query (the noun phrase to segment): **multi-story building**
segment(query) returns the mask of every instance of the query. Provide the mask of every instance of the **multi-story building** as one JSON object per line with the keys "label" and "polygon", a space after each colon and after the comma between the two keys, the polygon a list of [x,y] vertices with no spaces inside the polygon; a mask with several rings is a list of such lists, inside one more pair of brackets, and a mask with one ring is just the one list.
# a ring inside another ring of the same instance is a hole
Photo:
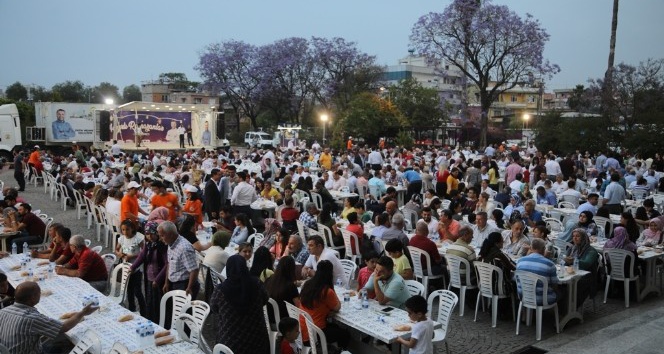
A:
{"label": "multi-story building", "polygon": [[444,63],[429,63],[424,57],[415,55],[412,49],[409,55],[399,60],[398,65],[388,66],[383,76],[383,83],[388,86],[397,84],[402,80],[413,78],[423,85],[423,87],[436,89],[439,93],[442,100],[447,103],[452,105],[454,114],[461,108],[463,100],[463,82],[464,76],[460,69],[452,65],[448,65]]}
{"label": "multi-story building", "polygon": [[557,89],[553,90],[554,94],[553,99],[551,103],[551,109],[567,111],[571,109],[568,104],[568,100],[572,95],[575,89],[567,88],[565,89]]}
{"label": "multi-story building", "polygon": [[219,102],[219,95],[203,92],[192,91],[185,85],[177,83],[166,82],[162,80],[153,80],[151,81],[143,81],[141,85],[142,101],[147,102],[172,103],[185,104],[200,104],[217,105]]}
{"label": "multi-story building", "polygon": [[[523,84],[519,84],[514,87],[500,94],[497,100],[493,102],[488,114],[489,122],[497,124],[506,122],[513,119],[522,119],[527,114],[533,116],[537,114],[538,110],[538,101],[542,99],[540,87]],[[540,102],[539,108],[541,112],[542,106]],[[488,86],[487,91],[493,88]]]}

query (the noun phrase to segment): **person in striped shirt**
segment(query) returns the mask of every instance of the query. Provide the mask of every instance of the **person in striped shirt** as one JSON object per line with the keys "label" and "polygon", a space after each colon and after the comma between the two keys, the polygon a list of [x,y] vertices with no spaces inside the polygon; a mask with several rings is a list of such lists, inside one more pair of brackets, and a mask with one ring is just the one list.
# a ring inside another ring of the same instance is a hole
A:
{"label": "person in striped shirt", "polygon": [[[557,288],[558,280],[556,266],[552,261],[544,257],[544,253],[546,244],[544,240],[536,238],[531,241],[530,249],[528,254],[517,261],[516,269],[517,271],[521,270],[530,272],[547,278],[548,282],[547,297],[547,302],[552,303],[558,300]],[[537,288],[537,301],[538,305],[543,304],[543,284],[538,281]],[[517,281],[517,290],[520,297],[522,292],[521,284]]]}
{"label": "person in striped shirt", "polygon": [[[21,354],[27,354],[47,352],[53,353],[66,352],[70,349],[63,350],[62,345],[68,341],[63,335],[82,321],[85,316],[90,314],[98,309],[90,304],[63,322],[48,317],[38,312],[34,307],[40,302],[41,290],[38,284],[34,282],[23,282],[17,286],[15,294],[15,301],[13,305],[0,310],[0,342],[8,348],[10,353]],[[41,336],[47,337],[48,341],[41,343]]]}

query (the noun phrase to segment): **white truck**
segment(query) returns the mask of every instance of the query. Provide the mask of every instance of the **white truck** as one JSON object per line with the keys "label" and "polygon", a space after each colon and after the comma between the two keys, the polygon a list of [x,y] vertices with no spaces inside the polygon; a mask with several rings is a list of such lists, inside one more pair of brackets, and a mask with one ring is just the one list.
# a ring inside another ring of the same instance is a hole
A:
{"label": "white truck", "polygon": [[21,121],[15,104],[0,105],[0,157],[11,159],[14,148],[36,144],[63,153],[75,143],[87,147],[93,146],[103,149],[113,140],[122,141],[126,147],[135,146],[135,136],[140,136],[144,146],[151,147],[148,143],[153,142],[155,148],[167,148],[176,143],[172,141],[173,124],[194,129],[194,146],[230,148],[228,140],[217,138],[215,133],[217,122],[215,108],[208,105],[197,104],[184,106],[171,103],[133,102],[119,106],[100,104],[49,102],[37,102],[35,106],[35,126],[26,127],[25,142],[21,137]]}
{"label": "white truck", "polygon": [[274,147],[278,146],[278,138],[274,138],[269,134],[265,132],[261,131],[251,131],[245,133],[244,139],[244,143],[248,148],[257,147],[259,148]]}
{"label": "white truck", "polygon": [[0,106],[0,157],[8,161],[12,161],[13,157],[12,152],[14,148],[22,146],[21,128],[18,110],[15,104],[6,104]]}

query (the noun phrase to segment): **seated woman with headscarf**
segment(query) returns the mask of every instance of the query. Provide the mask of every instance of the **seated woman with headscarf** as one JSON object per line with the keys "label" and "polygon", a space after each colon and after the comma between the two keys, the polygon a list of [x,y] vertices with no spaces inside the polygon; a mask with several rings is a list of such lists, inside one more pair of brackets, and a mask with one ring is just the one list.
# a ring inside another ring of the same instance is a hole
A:
{"label": "seated woman with headscarf", "polygon": [[[635,268],[638,260],[637,249],[637,245],[630,240],[626,228],[621,226],[617,226],[614,230],[614,237],[608,240],[604,245],[603,250],[614,249],[620,249],[628,251],[634,254],[635,262],[631,265]],[[630,263],[625,263],[625,271],[627,274],[631,274],[630,269]],[[610,263],[610,259],[606,259],[607,267],[610,273],[611,266]],[[636,274],[638,274],[638,269],[634,268]]]}
{"label": "seated woman with headscarf", "polygon": [[[579,228],[584,230],[588,236],[598,236],[598,229],[593,218],[592,212],[588,211],[584,211],[579,214],[578,222],[571,221],[566,224],[565,231],[558,236],[558,239],[562,239],[566,242],[572,242],[572,231]],[[600,236],[605,237],[609,235],[599,235]]]}
{"label": "seated woman with headscarf", "polygon": [[516,193],[512,193],[510,196],[510,203],[505,207],[503,212],[504,216],[504,218],[509,218],[512,214],[515,211],[519,211],[521,215],[525,213],[525,209],[523,205],[522,204],[521,197]]}
{"label": "seated woman with headscarf", "polygon": [[582,306],[584,301],[587,296],[594,297],[597,291],[597,272],[599,255],[597,251],[591,246],[589,237],[585,230],[581,228],[577,228],[572,231],[572,239],[573,247],[568,250],[564,261],[567,266],[573,266],[574,259],[578,259],[579,265],[579,269],[590,272],[579,280],[577,286],[577,307]]}
{"label": "seated woman with headscarf", "polygon": [[148,216],[147,221],[155,221],[159,223],[169,220],[169,210],[165,207],[158,207],[154,209],[153,209]]}
{"label": "seated woman with headscarf", "polygon": [[640,246],[649,246],[647,247],[658,245],[662,243],[663,239],[662,235],[663,221],[659,218],[654,218],[649,221],[648,226],[641,234],[640,238],[635,242]]}
{"label": "seated woman with headscarf", "polygon": [[211,311],[217,314],[219,322],[218,333],[215,342],[227,345],[235,354],[242,353],[250,354],[257,353],[268,353],[270,349],[269,340],[265,327],[265,321],[262,307],[268,302],[268,295],[262,284],[257,277],[250,275],[244,258],[239,255],[232,255],[226,263],[226,280],[215,288],[210,301]]}

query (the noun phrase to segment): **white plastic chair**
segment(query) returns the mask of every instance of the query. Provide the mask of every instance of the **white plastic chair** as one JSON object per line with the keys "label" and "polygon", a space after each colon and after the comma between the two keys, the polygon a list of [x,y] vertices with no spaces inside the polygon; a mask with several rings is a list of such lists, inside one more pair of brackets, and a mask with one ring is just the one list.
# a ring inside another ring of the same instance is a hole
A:
{"label": "white plastic chair", "polygon": [[77,343],[75,347],[70,351],[70,354],[82,354],[86,353],[93,354],[101,354],[101,348],[102,348],[100,340],[98,336],[95,332],[91,330],[87,330]]}
{"label": "white plastic chair", "polygon": [[340,261],[343,267],[345,276],[348,283],[349,284],[354,278],[355,280],[355,275],[358,267],[356,263],[355,264],[352,260],[344,259],[340,260]]}
{"label": "white plastic chair", "polygon": [[319,223],[318,224],[318,229],[325,243],[325,247],[327,248],[331,248],[337,251],[344,249],[345,249],[345,245],[335,245],[333,241],[333,234],[331,229],[323,224]]}
{"label": "white plastic chair", "polygon": [[[639,281],[639,275],[634,273],[635,265],[635,257],[632,252],[620,249],[608,249],[603,252],[604,256],[607,277],[604,298],[604,303],[606,303],[608,291],[612,280],[624,282],[624,289],[625,307],[629,308],[630,295],[629,286],[630,282],[634,281],[636,285],[637,295],[637,300],[640,296]],[[629,270],[629,273],[625,273],[626,266]]]}
{"label": "white plastic chair", "polygon": [[477,273],[479,290],[476,304],[474,321],[477,322],[477,315],[480,301],[482,301],[482,297],[487,298],[491,300],[492,321],[492,326],[494,329],[497,325],[498,303],[499,299],[511,297],[512,303],[512,312],[514,320],[515,318],[515,297],[507,295],[504,286],[504,277],[502,269],[489,263],[479,262],[473,262]]}
{"label": "white plastic chair", "polygon": [[128,354],[130,353],[128,349],[125,345],[120,342],[115,342],[109,353],[110,354]]}
{"label": "white plastic chair", "polygon": [[415,280],[404,280],[405,283],[410,295],[412,296],[419,295],[424,296],[425,294],[425,290],[424,285],[423,285],[419,282]]}
{"label": "white plastic chair", "polygon": [[[516,282],[521,286],[522,292],[517,314],[516,335],[519,335],[520,320],[523,307],[527,308],[527,325],[530,325],[530,309],[536,310],[536,340],[541,340],[542,314],[542,310],[553,308],[555,313],[556,333],[560,333],[559,326],[559,315],[557,302],[549,304],[547,296],[549,286],[547,278],[533,273],[521,270],[517,270],[515,273]],[[542,296],[542,305],[537,304],[537,286],[538,282],[542,284],[541,292]]]}
{"label": "white plastic chair", "polygon": [[[168,329],[172,329],[175,324],[175,322],[181,313],[185,305],[191,301],[191,295],[187,294],[184,290],[173,290],[166,293],[162,298],[160,304],[160,320],[159,325],[164,328]],[[166,314],[166,310],[167,304],[170,299],[173,303],[172,310],[170,328],[165,328]]]}
{"label": "white plastic chair", "polygon": [[83,210],[87,210],[87,206],[85,200],[85,196],[78,190],[74,190],[74,194],[76,205],[75,203],[75,208],[77,212],[77,216],[78,220],[80,220],[82,216],[81,211]]}
{"label": "white plastic chair", "polygon": [[[277,339],[279,335],[278,330],[272,328],[269,318],[267,306],[271,305],[271,303],[264,305],[263,309],[264,317],[270,345],[270,354],[276,354]],[[276,320],[277,325],[278,327],[278,319]],[[278,306],[276,306],[277,310],[278,312]],[[270,298],[269,300],[275,301]],[[274,317],[277,318],[279,317]]]}
{"label": "white plastic chair", "polygon": [[213,354],[234,354],[232,350],[226,346],[222,344],[216,344],[213,349]]}
{"label": "white plastic chair", "polygon": [[100,245],[96,246],[91,248],[92,251],[98,254],[100,254],[103,249],[104,248]]}
{"label": "white plastic chair", "polygon": [[327,340],[324,332],[320,328],[315,325],[311,319],[305,318],[305,322],[311,346],[311,352],[314,354],[328,354],[327,345]]}
{"label": "white plastic chair", "polygon": [[551,231],[560,232],[564,231],[564,227],[563,222],[555,218],[542,218],[542,219],[546,224],[547,229]]}
{"label": "white plastic chair", "polygon": [[194,320],[199,330],[201,338],[204,323],[208,316],[210,312],[210,307],[207,302],[197,300],[193,300],[188,303],[184,305],[182,309],[182,314],[186,313],[188,314],[191,310],[191,316]]}
{"label": "white plastic chair", "polygon": [[[356,234],[353,233],[344,229],[340,229],[344,241],[345,251],[345,257],[350,260],[357,264],[362,261],[361,260],[360,247],[359,240]],[[350,240],[354,240],[354,248],[353,246],[353,242]]]}
{"label": "white plastic chair", "polygon": [[[435,321],[441,324],[441,328],[434,330],[434,337],[432,341],[435,346],[445,342],[446,352],[449,354],[449,348],[446,339],[447,331],[452,313],[458,301],[457,295],[448,290],[436,290],[429,295],[428,300],[428,304],[429,312],[433,321]],[[433,304],[436,298],[439,298],[437,315],[433,317]]]}
{"label": "white plastic chair", "polygon": [[[286,306],[288,312],[288,316],[295,319],[300,320],[300,317],[304,317],[306,321],[306,319],[312,320],[311,316],[307,313],[294,305],[288,302],[284,302]],[[308,354],[311,349],[310,347],[302,345],[302,354]],[[300,345],[302,342],[301,332],[297,340]]]}
{"label": "white plastic chair", "polygon": [[[453,287],[458,288],[460,295],[459,315],[462,316],[464,315],[466,289],[477,289],[477,285],[471,282],[472,278],[471,276],[473,269],[470,265],[469,261],[461,257],[449,254],[445,254],[445,258],[447,259],[448,268],[450,275],[450,282],[448,286],[448,290]],[[465,270],[465,279],[462,279],[461,270],[462,265]]]}
{"label": "white plastic chair", "polygon": [[90,246],[92,242],[92,241],[88,239],[84,239],[84,244],[85,242],[86,247],[90,247]]}
{"label": "white plastic chair", "polygon": [[[579,203],[579,197],[572,195],[564,195],[562,196],[562,200],[559,204],[559,207],[564,208],[572,208],[576,209],[578,207]],[[567,203],[565,204],[560,204],[562,203]]]}
{"label": "white plastic chair", "polygon": [[[415,278],[422,281],[420,282],[424,285],[425,291],[425,296],[428,292],[428,288],[429,280],[438,279],[444,279],[443,274],[438,275],[434,275],[430,274],[432,267],[431,260],[428,254],[424,251],[416,247],[412,246],[408,246],[409,252],[413,261],[413,270]],[[422,262],[422,257],[424,257],[426,265],[427,272],[425,276],[424,268]]]}
{"label": "white plastic chair", "polygon": [[604,227],[605,233],[605,237],[608,237],[607,238],[611,236],[614,228],[614,225],[610,218],[607,218],[598,216],[594,216],[593,219],[596,225]]}
{"label": "white plastic chair", "polygon": [[263,234],[259,233],[254,233],[248,237],[247,242],[252,243],[253,247],[253,252],[255,252],[259,247],[261,243],[264,239],[265,237]]}
{"label": "white plastic chair", "polygon": [[109,253],[107,254],[101,255],[102,259],[103,259],[108,273],[110,274],[114,264],[117,262],[117,257],[115,254]]}
{"label": "white plastic chair", "polygon": [[[181,313],[177,318],[175,322],[175,328],[178,334],[178,337],[183,340],[194,344],[198,346],[202,339],[200,335],[200,330],[197,325],[194,318],[190,315],[185,313]],[[186,329],[188,328],[190,333],[188,335]]]}
{"label": "white plastic chair", "polygon": [[319,194],[314,192],[310,192],[312,200],[315,204],[318,209],[318,210],[322,210],[323,206],[322,196]]}
{"label": "white plastic chair", "polygon": [[[128,282],[129,277],[131,272],[130,269],[131,265],[132,264],[126,262],[117,265],[113,270],[110,277],[111,290],[110,291],[108,297],[111,301],[118,304],[122,304],[126,297]],[[117,282],[118,275],[120,275],[120,283]]]}
{"label": "white plastic chair", "polygon": [[10,353],[8,349],[8,348],[1,343],[0,344],[0,354],[10,354]]}

